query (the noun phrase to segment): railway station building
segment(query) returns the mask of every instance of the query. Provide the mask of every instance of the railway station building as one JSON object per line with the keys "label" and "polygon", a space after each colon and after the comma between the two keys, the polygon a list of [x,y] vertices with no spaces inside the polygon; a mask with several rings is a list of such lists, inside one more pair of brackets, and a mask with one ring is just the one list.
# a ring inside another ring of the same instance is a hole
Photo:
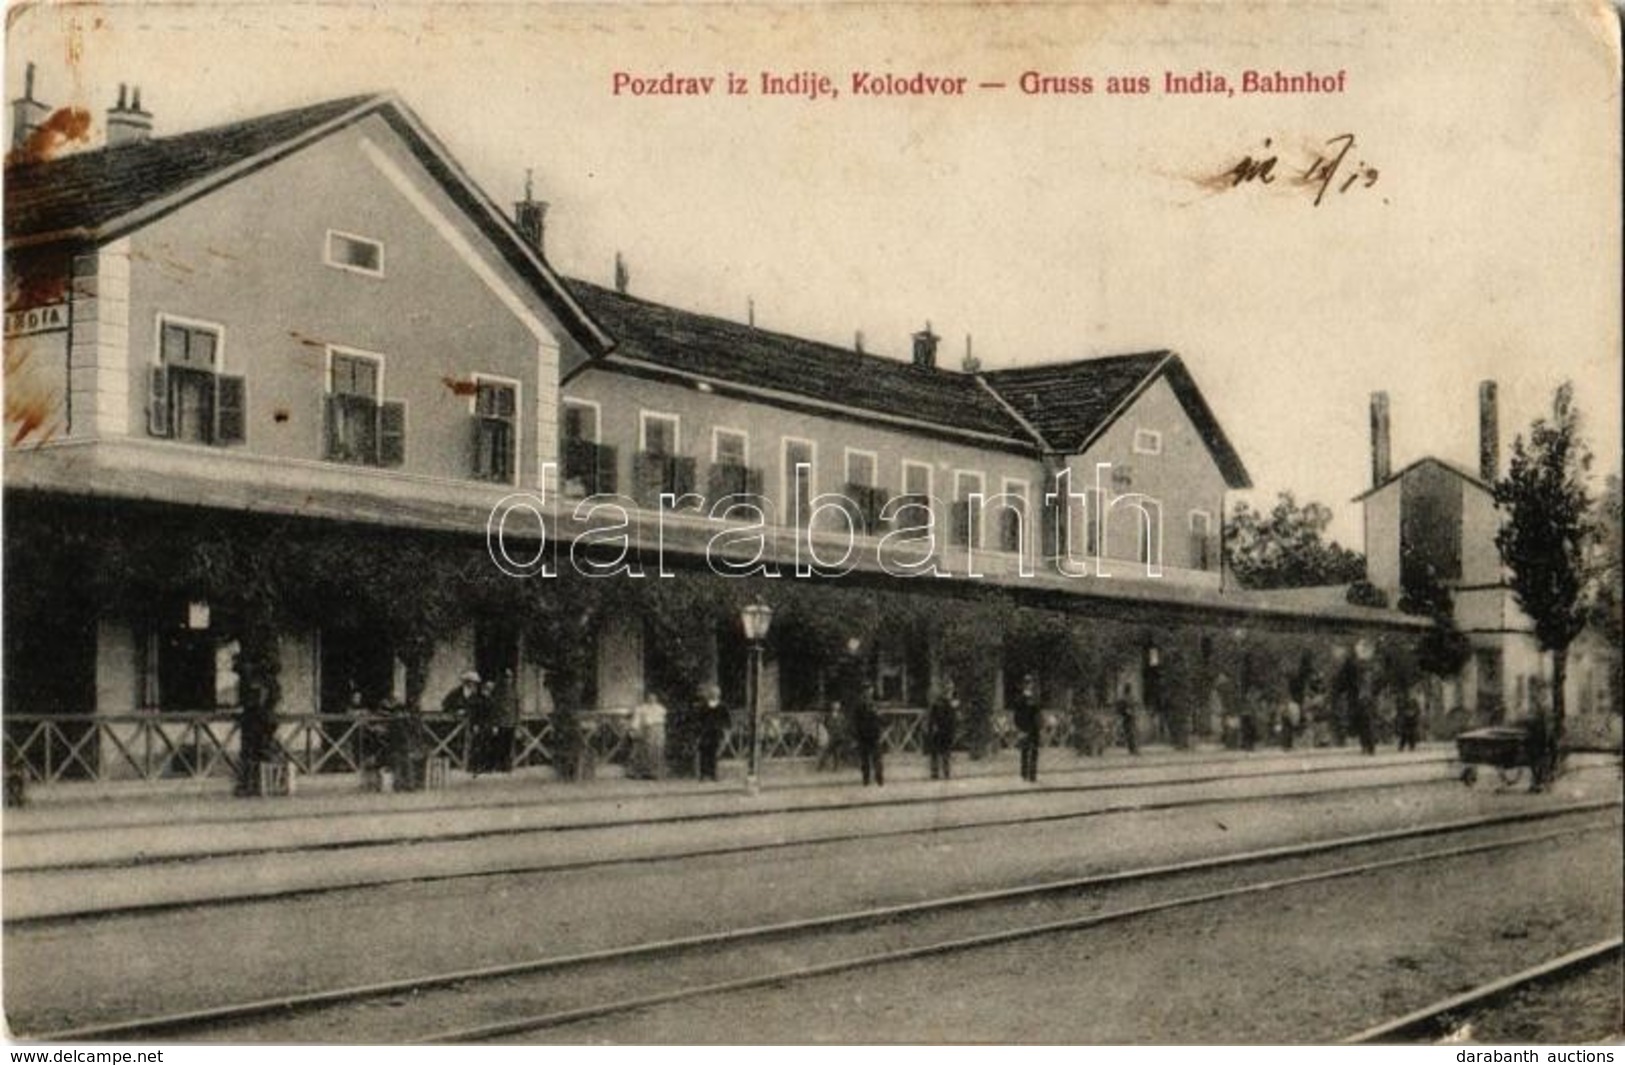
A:
{"label": "railway station building", "polygon": [[[765,710],[788,717],[819,710],[833,656],[856,635],[902,746],[936,682],[951,674],[996,718],[1020,674],[1038,672],[1058,743],[1080,707],[1103,707],[1126,687],[1152,728],[1179,742],[1211,734],[1221,676],[1238,691],[1327,670],[1332,648],[1371,634],[1401,674],[1421,620],[1322,596],[1250,593],[1231,586],[1220,562],[1226,494],[1250,481],[1183,356],[1162,350],[975,373],[942,366],[929,324],[913,337],[907,361],[673,308],[556,273],[545,256],[545,206],[527,194],[509,213],[484,192],[405,103],[390,94],[338,100],[162,138],[135,94],[109,111],[105,146],[39,159],[29,135],[49,111],[28,91],[14,106],[15,141],[6,180],[7,382],[5,666],[7,747],[39,777],[204,775],[230,760],[244,688],[273,689],[282,743],[310,772],[346,768],[345,717],[393,698],[432,712],[463,671],[511,678],[530,729],[523,758],[546,762],[557,714],[612,720],[650,689],[676,704],[711,679],[739,706],[747,657],[737,609],[760,598],[775,607],[762,695]],[[550,561],[515,575],[498,562],[513,556]],[[728,498],[753,500],[754,511],[717,509]]]}

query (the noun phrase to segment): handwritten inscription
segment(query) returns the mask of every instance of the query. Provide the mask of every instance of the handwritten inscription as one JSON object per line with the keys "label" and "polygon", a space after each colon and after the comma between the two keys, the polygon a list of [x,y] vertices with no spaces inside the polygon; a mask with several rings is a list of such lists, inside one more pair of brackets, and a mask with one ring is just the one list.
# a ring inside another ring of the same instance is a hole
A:
{"label": "handwritten inscription", "polygon": [[[1377,183],[1381,172],[1353,154],[1356,144],[1355,134],[1345,133],[1327,139],[1308,165],[1297,171],[1285,170],[1294,186],[1306,188],[1314,193],[1313,206],[1320,206],[1328,194],[1343,195],[1353,190],[1370,188]],[[1269,185],[1275,183],[1281,156],[1272,150],[1272,138],[1265,138],[1263,146],[1268,154],[1248,155],[1221,175],[1221,187],[1234,187],[1246,184]]]}

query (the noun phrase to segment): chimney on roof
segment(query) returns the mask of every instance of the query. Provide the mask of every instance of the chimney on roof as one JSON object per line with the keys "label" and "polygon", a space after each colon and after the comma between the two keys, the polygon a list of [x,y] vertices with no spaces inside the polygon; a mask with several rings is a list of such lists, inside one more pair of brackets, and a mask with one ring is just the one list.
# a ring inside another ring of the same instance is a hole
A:
{"label": "chimney on roof", "polygon": [[913,363],[914,367],[929,369],[934,368],[936,363],[936,351],[939,338],[932,330],[928,319],[923,330],[913,334]]}
{"label": "chimney on roof", "polygon": [[1371,459],[1373,487],[1388,481],[1391,474],[1391,456],[1390,433],[1389,398],[1387,392],[1373,392],[1370,399]]}
{"label": "chimney on roof", "polygon": [[1497,384],[1494,380],[1486,380],[1479,383],[1479,475],[1486,482],[1493,483],[1498,476],[1499,443]]}
{"label": "chimney on roof", "polygon": [[24,91],[22,96],[12,101],[12,149],[24,147],[32,132],[40,127],[51,110],[48,106],[33,97],[35,65],[31,62],[26,65]]}
{"label": "chimney on roof", "polygon": [[148,140],[151,136],[153,128],[152,115],[141,108],[140,86],[136,86],[127,99],[127,86],[121,82],[117,104],[106,113],[106,144],[111,146]]}
{"label": "chimney on roof", "polygon": [[863,331],[860,329],[855,331],[854,338],[854,349],[857,354],[865,354],[865,337]]}
{"label": "chimney on roof", "polygon": [[623,294],[627,294],[629,283],[629,269],[621,253],[617,251],[615,255],[614,266],[614,286],[617,292]]}
{"label": "chimney on roof", "polygon": [[514,204],[514,219],[516,228],[538,254],[545,256],[545,219],[549,206],[548,202],[535,200],[533,196],[533,172],[527,168],[525,183],[525,199]]}
{"label": "chimney on roof", "polygon": [[967,332],[965,340],[965,353],[962,362],[962,370],[966,373],[978,373],[982,368],[980,360],[973,353],[972,335]]}
{"label": "chimney on roof", "polygon": [[751,328],[755,328],[755,306],[753,297],[747,297],[747,318],[748,324]]}

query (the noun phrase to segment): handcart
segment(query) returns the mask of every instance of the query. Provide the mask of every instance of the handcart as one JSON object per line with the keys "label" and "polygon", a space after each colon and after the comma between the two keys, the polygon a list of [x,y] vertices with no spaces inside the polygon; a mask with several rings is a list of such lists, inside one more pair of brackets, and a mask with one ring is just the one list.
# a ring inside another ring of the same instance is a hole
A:
{"label": "handcart", "polygon": [[1464,765],[1459,776],[1464,785],[1472,786],[1478,779],[1480,766],[1494,769],[1501,784],[1507,787],[1515,786],[1522,780],[1526,770],[1533,771],[1535,752],[1530,729],[1527,725],[1483,727],[1459,734],[1456,740],[1459,759]]}

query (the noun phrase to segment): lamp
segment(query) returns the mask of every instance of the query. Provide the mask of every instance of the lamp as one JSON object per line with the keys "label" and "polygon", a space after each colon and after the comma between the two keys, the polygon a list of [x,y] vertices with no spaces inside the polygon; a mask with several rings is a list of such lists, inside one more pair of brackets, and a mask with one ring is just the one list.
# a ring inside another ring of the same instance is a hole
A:
{"label": "lamp", "polygon": [[773,612],[771,607],[760,599],[741,608],[741,626],[751,650],[751,667],[749,673],[750,737],[746,783],[747,792],[755,796],[759,791],[761,692],[761,679],[763,668],[763,643],[769,631]]}

